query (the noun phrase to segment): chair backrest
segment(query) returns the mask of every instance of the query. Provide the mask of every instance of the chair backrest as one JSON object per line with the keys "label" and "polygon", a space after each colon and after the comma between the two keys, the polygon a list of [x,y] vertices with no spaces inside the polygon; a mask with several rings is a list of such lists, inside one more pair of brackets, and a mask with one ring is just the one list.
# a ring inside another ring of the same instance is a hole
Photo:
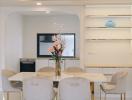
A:
{"label": "chair backrest", "polygon": [[69,67],[65,69],[64,72],[70,72],[68,73],[73,72],[84,72],[84,70],[82,68],[78,67]]}
{"label": "chair backrest", "polygon": [[0,80],[1,78],[0,86],[0,88],[1,86],[0,91],[18,91],[18,89],[13,88],[9,80],[7,79],[10,77],[16,74],[14,71],[8,70],[6,69],[2,69],[0,72]]}
{"label": "chair backrest", "polygon": [[112,75],[111,82],[112,83],[116,85],[116,89],[115,90],[119,92],[125,92],[126,90],[126,81],[128,73],[127,71],[118,71],[120,72],[116,72],[116,73]]}
{"label": "chair backrest", "polygon": [[38,72],[55,72],[55,68],[53,67],[43,67],[39,69]]}
{"label": "chair backrest", "polygon": [[78,77],[72,77],[70,78],[66,78],[60,81],[59,86],[59,90],[60,100],[91,100],[90,85],[90,83],[87,79]]}
{"label": "chair backrest", "polygon": [[53,82],[47,78],[46,77],[42,78],[34,77],[33,78],[26,80],[25,79],[23,83],[23,87],[24,99],[27,100],[53,100],[54,96],[53,87]]}

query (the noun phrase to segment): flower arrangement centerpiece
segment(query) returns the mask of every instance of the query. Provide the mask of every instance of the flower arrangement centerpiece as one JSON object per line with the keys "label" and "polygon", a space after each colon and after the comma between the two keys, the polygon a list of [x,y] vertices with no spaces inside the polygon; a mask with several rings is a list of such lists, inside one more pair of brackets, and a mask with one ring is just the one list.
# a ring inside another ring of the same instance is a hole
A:
{"label": "flower arrangement centerpiece", "polygon": [[55,34],[52,39],[53,41],[53,42],[52,46],[48,48],[48,50],[52,55],[52,57],[55,61],[55,68],[56,66],[55,71],[56,76],[60,76],[61,74],[61,66],[60,62],[61,64],[62,53],[64,49],[64,41],[61,37],[60,35]]}

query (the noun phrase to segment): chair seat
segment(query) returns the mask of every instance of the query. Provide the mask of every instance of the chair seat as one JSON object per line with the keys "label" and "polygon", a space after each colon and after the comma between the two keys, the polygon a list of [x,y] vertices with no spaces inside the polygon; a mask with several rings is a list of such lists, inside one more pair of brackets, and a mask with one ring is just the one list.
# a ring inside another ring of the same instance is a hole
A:
{"label": "chair seat", "polygon": [[118,87],[114,84],[108,83],[104,83],[100,85],[102,86],[101,87],[104,92],[108,94],[118,94],[125,93],[125,91],[122,91],[115,88]]}
{"label": "chair seat", "polygon": [[104,91],[110,91],[115,89],[116,87],[116,85],[114,84],[107,83],[103,83],[101,86]]}

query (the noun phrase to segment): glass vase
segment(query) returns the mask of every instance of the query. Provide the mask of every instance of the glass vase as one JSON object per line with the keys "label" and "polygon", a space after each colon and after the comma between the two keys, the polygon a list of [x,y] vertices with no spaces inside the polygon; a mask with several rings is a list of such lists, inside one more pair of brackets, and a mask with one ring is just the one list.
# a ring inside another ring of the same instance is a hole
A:
{"label": "glass vase", "polygon": [[60,60],[58,59],[56,59],[55,66],[56,67],[55,70],[55,75],[57,76],[61,76],[61,67]]}

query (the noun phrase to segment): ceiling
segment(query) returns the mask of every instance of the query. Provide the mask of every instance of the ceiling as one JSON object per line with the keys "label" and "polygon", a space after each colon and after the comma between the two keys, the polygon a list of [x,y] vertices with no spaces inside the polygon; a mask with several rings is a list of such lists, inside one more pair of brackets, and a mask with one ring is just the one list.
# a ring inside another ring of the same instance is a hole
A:
{"label": "ceiling", "polygon": [[89,4],[132,4],[132,0],[0,0],[0,6],[36,6],[36,2],[38,2],[38,1],[43,3],[43,5],[82,5],[86,4],[84,5]]}

